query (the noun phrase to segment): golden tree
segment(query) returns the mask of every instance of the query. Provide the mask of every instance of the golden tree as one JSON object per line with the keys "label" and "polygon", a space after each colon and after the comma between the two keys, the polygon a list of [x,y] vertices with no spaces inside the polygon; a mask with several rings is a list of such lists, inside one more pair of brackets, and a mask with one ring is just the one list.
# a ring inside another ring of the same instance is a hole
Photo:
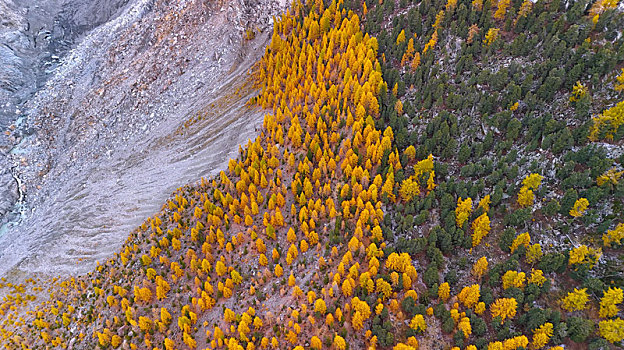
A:
{"label": "golden tree", "polygon": [[553,323],[548,322],[533,330],[533,337],[531,347],[534,349],[540,349],[544,347],[549,341],[553,334]]}
{"label": "golden tree", "polygon": [[318,313],[321,315],[325,315],[327,308],[324,300],[319,298],[319,299],[316,300],[314,304],[314,312]]}
{"label": "golden tree", "polygon": [[583,310],[587,307],[586,305],[589,299],[588,300],[587,288],[580,289],[574,288],[574,291],[568,293],[566,297],[562,299],[562,307],[568,311],[574,311]]}
{"label": "golden tree", "polygon": [[337,350],[345,350],[346,348],[346,342],[344,338],[336,334],[334,338],[333,343]]}
{"label": "golden tree", "polygon": [[458,329],[463,332],[465,338],[467,338],[471,335],[472,331],[470,321],[471,320],[467,317],[462,317],[459,323],[458,324]]}
{"label": "golden tree", "polygon": [[466,307],[471,308],[476,305],[480,297],[480,287],[477,283],[463,288],[458,295],[458,298]]}
{"label": "golden tree", "polygon": [[622,244],[622,240],[624,239],[624,223],[619,223],[616,228],[612,230],[608,230],[602,237],[603,243],[606,247],[610,247],[614,245],[618,245]]}
{"label": "golden tree", "polygon": [[546,280],[546,277],[543,276],[543,271],[538,269],[532,269],[530,278],[528,279],[528,283],[536,284],[537,285],[541,287]]}
{"label": "golden tree", "polygon": [[624,89],[624,68],[622,68],[621,73],[620,75],[616,77],[616,82],[614,86],[614,90],[617,91],[623,91]]}
{"label": "golden tree", "polygon": [[608,341],[612,343],[621,342],[624,338],[624,321],[620,318],[615,318],[617,319],[605,320],[599,322],[599,334]]}
{"label": "golden tree", "polygon": [[468,218],[472,210],[472,199],[468,198],[464,200],[459,196],[457,203],[457,207],[455,211],[456,219],[456,223],[458,227],[462,227],[464,223]]}
{"label": "golden tree", "polygon": [[603,296],[600,301],[599,317],[604,318],[608,318],[616,316],[620,310],[617,305],[621,303],[624,299],[624,294],[622,288],[615,288],[609,287],[609,289],[604,292]]}
{"label": "golden tree", "polygon": [[543,254],[541,246],[539,243],[535,243],[537,244],[530,245],[526,251],[525,255],[525,259],[526,263],[531,264],[538,262],[541,258]]}
{"label": "golden tree", "polygon": [[438,289],[438,295],[441,300],[444,301],[448,300],[450,292],[450,287],[448,283],[446,282],[445,282],[441,284]]}
{"label": "golden tree", "polygon": [[493,16],[495,19],[500,21],[504,19],[507,12],[507,10],[510,4],[510,0],[499,0],[498,2],[497,9],[494,14]]}
{"label": "golden tree", "polygon": [[517,203],[522,207],[527,207],[533,205],[534,199],[534,195],[533,190],[532,190],[525,186],[523,186],[518,193]]}
{"label": "golden tree", "polygon": [[503,289],[507,289],[511,287],[522,288],[524,287],[526,276],[524,272],[510,271],[504,272],[506,273],[502,277],[502,281]]}
{"label": "golden tree", "polygon": [[481,241],[489,232],[491,228],[490,225],[490,220],[487,214],[488,213],[484,213],[478,217],[473,221],[472,226],[473,231],[472,240],[472,246],[474,247],[478,245]]}
{"label": "golden tree", "polygon": [[490,311],[493,317],[500,317],[502,323],[506,318],[512,318],[516,315],[517,303],[516,298],[498,298],[490,307]]}
{"label": "golden tree", "polygon": [[523,246],[526,248],[528,247],[531,241],[531,238],[527,231],[517,236],[512,243],[513,244],[509,247],[512,253],[521,246]]}
{"label": "golden tree", "polygon": [[493,28],[490,28],[486,34],[484,41],[484,43],[488,46],[490,46],[498,37],[500,29],[492,27]]}
{"label": "golden tree", "polygon": [[573,208],[569,211],[570,216],[577,217],[583,216],[587,209],[588,209],[589,203],[587,199],[585,198],[580,198],[574,202]]}
{"label": "golden tree", "polygon": [[411,320],[409,324],[409,327],[414,330],[421,332],[425,331],[427,327],[427,325],[422,314],[416,314]]}
{"label": "golden tree", "polygon": [[486,257],[484,256],[483,256],[475,262],[472,269],[472,273],[475,277],[480,278],[484,275],[487,270],[488,266],[488,262]]}

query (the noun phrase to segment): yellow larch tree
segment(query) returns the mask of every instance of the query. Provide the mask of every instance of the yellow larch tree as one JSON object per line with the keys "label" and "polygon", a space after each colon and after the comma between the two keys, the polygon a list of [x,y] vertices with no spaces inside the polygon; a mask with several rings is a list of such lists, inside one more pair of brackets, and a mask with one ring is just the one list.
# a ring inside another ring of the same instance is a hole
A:
{"label": "yellow larch tree", "polygon": [[541,246],[539,243],[535,243],[537,244],[530,245],[527,249],[525,255],[525,259],[526,263],[531,264],[538,262],[541,258],[543,254]]}
{"label": "yellow larch tree", "polygon": [[470,319],[467,317],[462,317],[459,322],[458,325],[458,329],[462,332],[463,332],[465,338],[467,338],[472,334],[472,330],[470,322]]}
{"label": "yellow larch tree", "polygon": [[476,247],[481,241],[490,231],[491,227],[490,226],[490,220],[487,214],[488,213],[484,213],[478,217],[473,221],[472,226],[473,231],[472,240],[472,247]]}
{"label": "yellow larch tree", "polygon": [[500,21],[504,20],[506,14],[510,4],[510,0],[499,0],[497,4],[497,9],[494,13],[493,16],[496,20]]}
{"label": "yellow larch tree", "polygon": [[488,46],[490,46],[498,37],[500,29],[496,28],[490,28],[486,34],[485,36],[484,43]]}
{"label": "yellow larch tree", "polygon": [[579,217],[583,216],[586,211],[587,211],[589,204],[588,200],[585,198],[580,198],[574,202],[573,208],[569,211],[570,215],[574,217]]}
{"label": "yellow larch tree", "polygon": [[568,293],[567,296],[562,299],[562,306],[565,310],[570,311],[577,311],[584,310],[587,306],[587,302],[589,301],[589,297],[587,292],[587,288],[580,289],[574,288],[574,290]]}
{"label": "yellow larch tree", "polygon": [[526,276],[524,272],[519,272],[510,270],[506,272],[502,277],[502,283],[503,289],[507,289],[512,287],[519,288],[523,288],[525,284]]}
{"label": "yellow larch tree", "polygon": [[530,235],[526,232],[517,236],[512,243],[510,247],[511,253],[515,252],[515,250],[522,246],[526,248],[530,245],[531,239]]}
{"label": "yellow larch tree", "polygon": [[493,317],[500,317],[502,323],[505,319],[512,318],[516,315],[517,306],[517,302],[515,298],[499,298],[490,306],[490,310]]}
{"label": "yellow larch tree", "polygon": [[609,287],[609,289],[604,292],[603,296],[600,301],[599,317],[604,318],[608,318],[616,316],[620,310],[617,305],[623,302],[624,298],[624,294],[622,288],[615,288]]}
{"label": "yellow larch tree", "polygon": [[441,284],[438,289],[438,297],[443,301],[449,300],[448,299],[450,295],[450,287],[448,283],[449,282],[445,282]]}
{"label": "yellow larch tree", "polygon": [[616,226],[616,228],[612,230],[608,230],[602,237],[603,242],[604,246],[609,247],[616,246],[622,244],[622,240],[624,239],[624,223],[621,223]]}
{"label": "yellow larch tree", "polygon": [[529,188],[525,186],[521,187],[521,188],[518,193],[517,203],[523,208],[533,205],[534,199],[534,191]]}
{"label": "yellow larch tree", "polygon": [[608,341],[612,343],[616,343],[624,340],[624,321],[620,318],[614,318],[616,319],[604,320],[599,322],[599,334]]}
{"label": "yellow larch tree", "polygon": [[616,77],[616,81],[614,86],[614,90],[617,91],[623,91],[624,89],[624,68],[621,69],[621,73],[620,75]]}
{"label": "yellow larch tree", "polygon": [[472,273],[475,277],[480,278],[484,275],[487,270],[488,266],[488,262],[486,257],[484,256],[483,256],[476,261],[472,268]]}
{"label": "yellow larch tree", "polygon": [[456,221],[457,227],[462,227],[465,221],[468,220],[469,216],[472,211],[472,199],[467,197],[464,201],[460,196],[457,202],[457,206],[455,210]]}
{"label": "yellow larch tree", "polygon": [[427,329],[427,325],[424,318],[422,314],[417,314],[410,320],[409,327],[414,330],[421,332],[423,332]]}
{"label": "yellow larch tree", "polygon": [[477,283],[463,288],[458,295],[458,299],[468,308],[471,308],[476,305],[479,300],[480,296],[480,287]]}
{"label": "yellow larch tree", "polygon": [[531,345],[532,349],[540,349],[544,347],[548,342],[553,335],[553,323],[548,322],[543,324],[539,327],[533,330],[533,337]]}
{"label": "yellow larch tree", "polygon": [[537,285],[541,287],[546,280],[546,278],[543,274],[543,271],[538,269],[532,269],[530,278],[528,279],[528,283],[536,284]]}
{"label": "yellow larch tree", "polygon": [[336,349],[339,350],[345,350],[346,348],[346,342],[344,338],[336,334],[334,338],[333,343]]}

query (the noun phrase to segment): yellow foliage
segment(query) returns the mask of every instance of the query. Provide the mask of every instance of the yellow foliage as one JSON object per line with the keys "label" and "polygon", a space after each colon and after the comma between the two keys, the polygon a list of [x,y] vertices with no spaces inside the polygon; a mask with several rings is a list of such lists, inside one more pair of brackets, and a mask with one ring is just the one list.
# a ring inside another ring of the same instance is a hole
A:
{"label": "yellow foliage", "polygon": [[478,245],[481,241],[489,232],[491,228],[490,225],[490,220],[487,214],[488,213],[484,213],[474,220],[472,224],[473,233],[472,238],[472,246],[474,247]]}
{"label": "yellow foliage", "polygon": [[464,200],[460,197],[459,197],[457,202],[457,206],[455,212],[456,219],[456,223],[458,227],[462,227],[464,223],[468,218],[472,210],[472,199],[468,198]]}
{"label": "yellow foliage", "polygon": [[614,90],[616,91],[620,91],[624,90],[624,68],[622,68],[622,71],[620,75],[616,77],[616,81],[614,86]]}
{"label": "yellow foliage", "polygon": [[502,281],[503,289],[507,289],[511,287],[519,288],[523,288],[525,283],[526,276],[524,272],[519,272],[510,270],[505,273],[502,277]]}
{"label": "yellow foliage", "polygon": [[459,323],[458,324],[458,329],[463,332],[465,338],[467,338],[471,335],[472,331],[471,328],[470,319],[467,317],[462,317]]}
{"label": "yellow foliage", "polygon": [[410,328],[417,331],[422,332],[426,331],[427,325],[422,314],[416,314],[411,320],[409,324]]}
{"label": "yellow foliage", "polygon": [[484,256],[483,256],[475,262],[472,269],[472,273],[475,277],[480,278],[482,277],[487,270],[488,266],[488,262],[486,257]]}
{"label": "yellow foliage", "polygon": [[622,288],[614,288],[610,287],[607,291],[604,292],[603,296],[600,301],[599,317],[604,318],[608,318],[616,316],[620,310],[617,305],[621,303],[624,299],[624,294]]}
{"label": "yellow foliage", "polygon": [[575,85],[573,86],[572,95],[569,99],[572,103],[579,100],[586,96],[587,92],[587,87],[584,85],[579,82],[581,81],[577,81]]}
{"label": "yellow foliage", "polygon": [[590,248],[585,245],[581,245],[581,246],[573,248],[570,252],[569,265],[588,265],[590,268],[594,266],[598,259],[601,257],[602,253],[600,249]]}
{"label": "yellow foliage", "polygon": [[484,41],[484,43],[488,46],[490,46],[498,37],[500,29],[492,27],[493,28],[490,28],[486,34]]}
{"label": "yellow foliage", "polygon": [[612,230],[608,230],[607,233],[603,234],[602,238],[604,246],[609,247],[613,245],[617,246],[618,245],[622,244],[622,239],[624,239],[624,223],[620,223],[616,228]]}
{"label": "yellow foliage", "polygon": [[322,315],[325,315],[327,309],[326,306],[325,301],[319,298],[319,299],[316,300],[314,304],[314,311]]}
{"label": "yellow foliage", "polygon": [[531,345],[533,349],[540,349],[544,347],[549,341],[553,334],[553,324],[549,322],[542,325],[533,331],[533,339]]}
{"label": "yellow foliage", "polygon": [[346,343],[345,339],[340,336],[336,334],[334,338],[333,343],[337,350],[345,350],[346,348]]}
{"label": "yellow foliage", "polygon": [[490,306],[490,310],[493,318],[497,316],[501,318],[501,322],[508,318],[512,318],[516,315],[517,303],[516,298],[499,298]]}
{"label": "yellow foliage", "polygon": [[624,340],[624,321],[620,318],[615,318],[617,319],[605,320],[599,322],[599,334],[609,342],[614,343]]}
{"label": "yellow foliage", "polygon": [[579,289],[574,288],[574,292],[569,292],[567,296],[562,300],[562,307],[568,311],[574,311],[585,310],[588,299],[587,288]]}
{"label": "yellow foliage", "polygon": [[441,284],[438,289],[438,295],[441,300],[444,301],[448,300],[450,293],[450,287],[448,283],[446,282],[445,282]]}
{"label": "yellow foliage", "polygon": [[531,264],[538,262],[541,258],[543,254],[542,251],[541,245],[539,243],[535,243],[537,244],[530,245],[526,251],[525,255],[525,259],[526,263]]}
{"label": "yellow foliage", "polygon": [[507,12],[507,10],[510,4],[510,0],[499,0],[498,2],[497,9],[494,14],[493,16],[495,19],[500,21],[504,19]]}
{"label": "yellow foliage", "polygon": [[531,238],[527,231],[517,236],[512,243],[513,244],[509,247],[512,253],[521,246],[523,246],[526,248],[528,247],[531,241]]}
{"label": "yellow foliage", "polygon": [[468,308],[472,308],[475,304],[476,305],[480,297],[480,287],[477,283],[470,286],[464,287],[458,295],[458,299]]}
{"label": "yellow foliage", "polygon": [[528,15],[531,11],[533,6],[533,2],[530,0],[524,0],[518,11],[516,19],[514,21],[514,25],[516,24],[519,19],[523,17],[527,17]]}
{"label": "yellow foliage", "polygon": [[619,0],[597,0],[592,6],[589,11],[589,16],[593,18],[594,17],[603,13],[607,10],[610,9],[617,7],[618,1]]}
{"label": "yellow foliage", "polygon": [[517,203],[522,207],[524,208],[532,205],[534,201],[534,194],[532,190],[525,186],[523,186],[518,193]]}
{"label": "yellow foliage", "polygon": [[574,217],[579,217],[583,215],[586,211],[588,209],[589,203],[587,199],[585,198],[580,198],[574,202],[573,208],[569,211],[570,215]]}
{"label": "yellow foliage", "polygon": [[400,194],[402,199],[407,202],[411,201],[412,198],[416,196],[420,193],[419,185],[417,181],[411,177],[401,182],[401,187],[399,191]]}
{"label": "yellow foliage", "polygon": [[401,30],[401,31],[397,37],[396,41],[396,45],[398,45],[405,41],[406,39],[406,35],[404,30]]}
{"label": "yellow foliage", "polygon": [[484,211],[486,212],[490,210],[490,205],[491,201],[489,193],[488,195],[484,196],[479,202],[478,207],[483,208]]}
{"label": "yellow foliage", "polygon": [[546,277],[543,276],[543,271],[538,269],[532,269],[530,278],[528,279],[528,283],[536,284],[537,285],[541,287],[546,280]]}
{"label": "yellow foliage", "polygon": [[605,138],[608,140],[613,140],[613,136],[621,125],[624,125],[624,101],[621,101],[614,106],[604,111],[600,114],[592,119],[593,123],[590,129],[589,137],[590,141],[598,141],[599,137],[604,130],[605,134]]}
{"label": "yellow foliage", "polygon": [[602,186],[606,184],[612,185],[613,186],[617,185],[620,179],[624,174],[624,170],[618,172],[615,167],[610,169],[601,175],[596,179],[598,186]]}

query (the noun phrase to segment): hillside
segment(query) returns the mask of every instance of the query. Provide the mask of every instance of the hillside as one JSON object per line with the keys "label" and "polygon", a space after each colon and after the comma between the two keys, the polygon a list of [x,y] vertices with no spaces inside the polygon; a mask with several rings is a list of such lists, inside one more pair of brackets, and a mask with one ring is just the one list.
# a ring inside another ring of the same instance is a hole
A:
{"label": "hillside", "polygon": [[[58,64],[40,90],[19,108],[23,109],[22,125],[9,133],[16,140],[8,155],[14,176],[20,180],[23,197],[20,216],[6,227],[0,225],[0,274],[14,280],[37,273],[48,274],[82,274],[94,269],[96,261],[104,261],[118,251],[130,232],[158,210],[173,191],[183,184],[195,182],[202,177],[217,174],[237,152],[238,146],[254,135],[262,123],[263,111],[244,107],[255,92],[248,80],[248,71],[261,56],[270,37],[272,15],[282,12],[279,1],[246,2],[240,1],[207,2],[195,1],[127,1],[118,15],[89,32]],[[97,1],[67,0],[60,20],[73,33],[82,22],[74,17],[118,7],[119,1]],[[248,38],[244,36],[247,28],[256,34]]]}
{"label": "hillside", "polygon": [[[23,284],[3,283],[2,324],[0,328],[5,348],[132,349],[489,349],[611,349],[623,346],[624,206],[624,16],[622,6],[613,0],[590,2],[496,1],[324,1],[295,2],[273,25],[270,42],[249,75],[247,109],[265,113],[259,133],[245,145],[220,173],[177,189],[156,214],[130,233],[121,250],[86,274],[50,279],[29,279]],[[202,120],[202,115],[183,124],[189,129]]]}

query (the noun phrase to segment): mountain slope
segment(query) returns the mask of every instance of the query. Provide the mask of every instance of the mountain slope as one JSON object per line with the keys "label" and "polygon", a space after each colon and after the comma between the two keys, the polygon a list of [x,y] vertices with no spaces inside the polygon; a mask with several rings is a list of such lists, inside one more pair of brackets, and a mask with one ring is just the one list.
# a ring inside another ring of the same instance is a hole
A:
{"label": "mountain slope", "polygon": [[[622,12],[613,1],[573,4],[490,1],[402,2],[355,1],[297,3],[274,24],[270,43],[252,73],[261,92],[248,103],[266,112],[261,130],[218,175],[178,189],[157,214],[133,231],[120,251],[89,274],[56,282],[48,291],[51,299],[40,304],[28,295],[41,295],[41,280],[4,288],[11,294],[1,308],[7,321],[1,332],[11,346],[76,348],[241,349],[269,348],[278,349],[553,349],[574,348],[607,349],[622,346],[622,241],[624,237],[622,167],[622,103],[623,63]],[[203,119],[199,117],[184,124],[191,129]]]}
{"label": "mountain slope", "polygon": [[[84,273],[93,268],[95,261],[105,259],[118,250],[130,231],[159,209],[165,199],[179,186],[216,172],[254,132],[261,122],[262,112],[242,108],[255,92],[248,83],[247,72],[260,56],[268,38],[261,31],[270,26],[271,15],[282,11],[278,2],[247,3],[240,1],[211,3],[197,1],[173,2],[136,1],[129,4],[119,16],[90,32],[67,56],[43,89],[27,103],[28,128],[37,132],[26,136],[12,153],[17,175],[25,186],[27,214],[22,223],[0,237],[1,272],[19,276],[33,272],[52,273]],[[258,34],[251,41],[244,38],[247,29]],[[203,116],[200,122],[188,123],[199,115]]]}

